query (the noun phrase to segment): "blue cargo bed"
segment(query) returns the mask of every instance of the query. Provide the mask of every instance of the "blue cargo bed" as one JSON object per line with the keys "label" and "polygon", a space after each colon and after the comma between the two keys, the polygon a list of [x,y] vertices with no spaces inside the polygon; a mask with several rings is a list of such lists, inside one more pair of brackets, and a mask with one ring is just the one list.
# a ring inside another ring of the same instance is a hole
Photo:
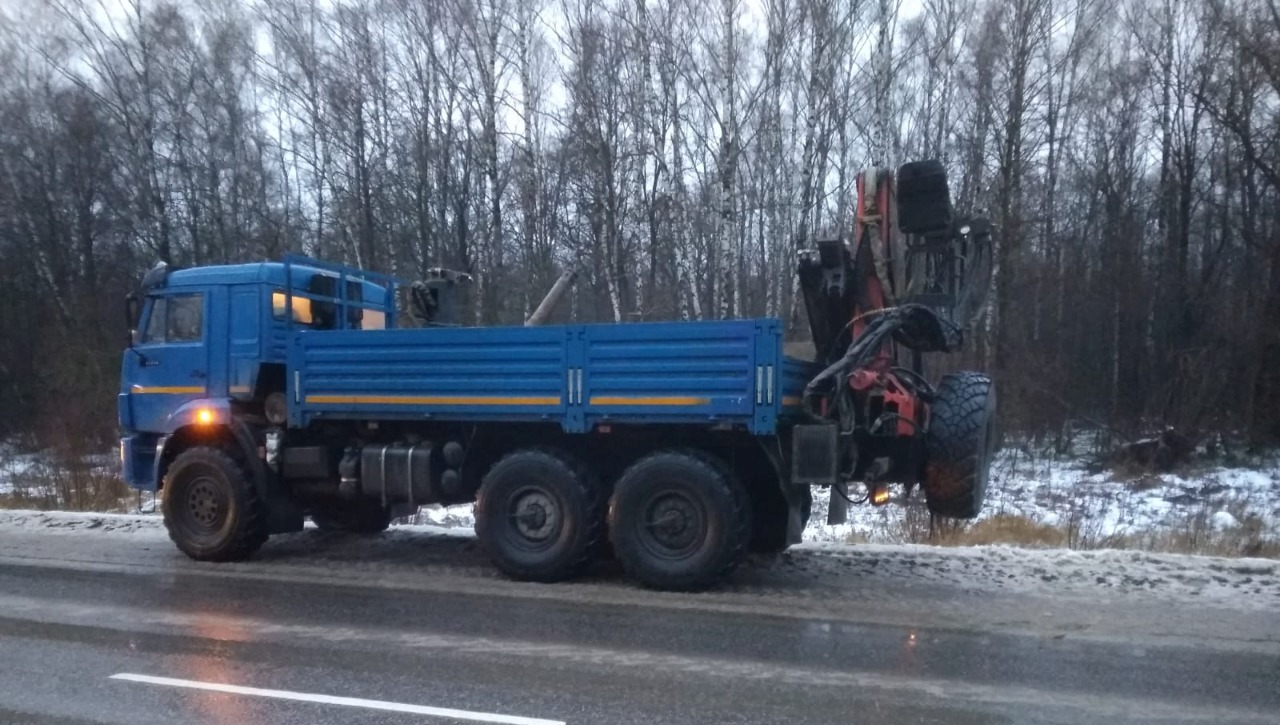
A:
{"label": "blue cargo bed", "polygon": [[483,421],[541,421],[558,423],[566,432],[585,432],[602,423],[740,424],[759,435],[774,433],[780,417],[798,410],[803,386],[812,374],[812,365],[783,357],[780,321],[770,318],[732,321],[481,328],[440,327],[375,331],[296,331],[288,355],[287,390],[291,425],[306,425],[316,419]]}

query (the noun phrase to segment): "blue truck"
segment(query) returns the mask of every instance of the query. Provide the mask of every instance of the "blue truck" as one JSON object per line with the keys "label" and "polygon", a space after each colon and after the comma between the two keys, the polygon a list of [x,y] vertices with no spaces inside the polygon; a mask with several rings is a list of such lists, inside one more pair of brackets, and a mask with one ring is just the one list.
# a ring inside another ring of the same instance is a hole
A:
{"label": "blue truck", "polygon": [[[899,239],[889,214],[860,209],[860,233],[854,243],[828,238],[801,255],[800,283],[813,334],[813,360],[787,357],[779,319],[491,327],[462,327],[449,317],[456,278],[444,273],[412,286],[386,275],[294,255],[280,261],[177,269],[160,264],[145,276],[129,310],[135,324],[123,357],[119,404],[122,474],[132,488],[158,492],[165,524],[178,549],[202,562],[249,558],[273,534],[300,530],[308,516],[320,528],[372,535],[423,505],[474,502],[478,542],[501,571],[520,580],[557,581],[583,574],[600,556],[615,555],[631,576],[652,588],[697,590],[728,576],[748,551],[777,552],[798,541],[809,517],[813,485],[832,489],[829,521],[840,521],[848,501],[886,502],[890,484],[923,485],[930,508],[940,515],[970,517],[980,510],[994,435],[994,390],[987,376],[969,372],[947,376],[936,389],[921,376],[919,351],[954,350],[960,334],[943,307],[889,296],[890,285],[868,254]],[[949,218],[932,233],[957,256],[981,236]],[[867,178],[891,205],[893,174]],[[896,364],[905,353],[916,358],[912,369]]]}

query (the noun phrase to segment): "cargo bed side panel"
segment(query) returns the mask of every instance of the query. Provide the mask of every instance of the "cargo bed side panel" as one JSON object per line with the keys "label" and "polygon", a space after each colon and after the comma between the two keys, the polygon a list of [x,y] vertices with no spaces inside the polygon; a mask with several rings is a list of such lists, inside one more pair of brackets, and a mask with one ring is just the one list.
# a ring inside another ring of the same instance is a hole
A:
{"label": "cargo bed side panel", "polygon": [[795,392],[782,373],[780,322],[766,320],[483,328],[435,328],[376,331],[299,331],[292,336],[287,381],[292,425],[303,426],[317,419],[505,421],[543,421],[556,423],[569,432],[584,432],[604,424],[676,424],[745,426],[755,434],[773,434],[785,394]]}
{"label": "cargo bed side panel", "polygon": [[562,327],[522,328],[434,328],[375,331],[305,331],[296,333],[291,352],[288,386],[294,425],[304,425],[316,418],[562,421],[567,407],[566,382],[568,331]]}
{"label": "cargo bed side panel", "polygon": [[665,323],[638,325],[589,325],[584,328],[585,410],[588,427],[612,422],[725,423],[749,423],[755,414],[756,323],[752,320],[697,323]]}

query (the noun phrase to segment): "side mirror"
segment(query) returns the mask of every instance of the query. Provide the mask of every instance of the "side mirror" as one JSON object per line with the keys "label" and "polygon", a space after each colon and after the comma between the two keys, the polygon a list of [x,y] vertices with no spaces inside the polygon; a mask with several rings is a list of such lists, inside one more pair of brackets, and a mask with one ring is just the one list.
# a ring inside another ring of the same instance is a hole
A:
{"label": "side mirror", "polygon": [[131,293],[126,296],[125,305],[126,319],[128,327],[128,334],[126,342],[126,346],[130,348],[137,344],[138,334],[137,325],[139,314],[139,300],[137,294]]}

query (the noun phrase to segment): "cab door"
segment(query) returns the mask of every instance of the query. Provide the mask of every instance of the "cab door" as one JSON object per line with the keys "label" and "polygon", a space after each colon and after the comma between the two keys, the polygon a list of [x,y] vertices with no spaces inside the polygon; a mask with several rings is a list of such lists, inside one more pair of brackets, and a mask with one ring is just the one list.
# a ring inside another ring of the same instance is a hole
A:
{"label": "cab door", "polygon": [[208,295],[205,291],[193,292],[176,292],[148,296],[140,340],[133,350],[129,392],[135,428],[140,431],[165,433],[169,416],[187,401],[207,397],[210,371],[208,345],[210,320]]}

